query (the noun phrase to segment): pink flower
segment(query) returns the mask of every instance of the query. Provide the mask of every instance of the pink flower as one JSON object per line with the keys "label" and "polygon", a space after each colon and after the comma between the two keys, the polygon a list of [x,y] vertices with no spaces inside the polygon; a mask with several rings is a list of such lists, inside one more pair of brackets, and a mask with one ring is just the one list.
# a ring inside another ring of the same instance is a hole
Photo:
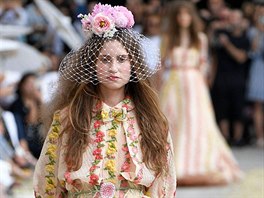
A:
{"label": "pink flower", "polygon": [[123,147],[122,148],[122,149],[124,152],[128,152],[128,148],[129,147],[125,146]]}
{"label": "pink flower", "polygon": [[114,184],[113,184],[109,182],[105,182],[107,183],[103,183],[100,188],[100,194],[102,198],[113,198],[115,193],[115,188]]}
{"label": "pink flower", "polygon": [[100,126],[100,121],[98,119],[96,122],[95,120],[94,127],[95,128],[99,128]]}
{"label": "pink flower", "polygon": [[103,157],[102,155],[96,155],[95,158],[96,160],[100,160],[104,158]]}
{"label": "pink flower", "polygon": [[98,148],[97,149],[93,151],[93,155],[100,155],[102,150],[103,149]]}
{"label": "pink flower", "polygon": [[83,29],[87,30],[91,29],[91,24],[92,20],[93,20],[91,15],[90,14],[88,15],[80,16],[83,17],[81,20],[82,25]]}
{"label": "pink flower", "polygon": [[133,133],[130,134],[130,139],[133,141],[137,140],[138,136],[133,130]]}
{"label": "pink flower", "polygon": [[126,28],[127,27],[132,27],[134,24],[135,23],[134,18],[132,12],[127,9],[126,7],[122,6],[115,6],[115,8],[114,6],[115,10],[123,13],[127,19],[128,20]]}
{"label": "pink flower", "polygon": [[93,20],[92,25],[92,30],[95,34],[100,35],[106,32],[109,32],[114,26],[113,22],[112,21],[109,17],[99,13],[99,14],[96,15]]}
{"label": "pink flower", "polygon": [[126,162],[122,165],[121,170],[127,172],[129,170],[130,166],[131,165],[127,162]]}
{"label": "pink flower", "polygon": [[96,138],[94,141],[97,143],[99,143],[103,141],[103,138]]}
{"label": "pink flower", "polygon": [[138,151],[137,147],[133,147],[132,150],[135,155],[136,153],[137,155]]}
{"label": "pink flower", "polygon": [[127,27],[128,21],[127,17],[124,15],[124,13],[117,11],[114,13],[115,23],[116,27],[124,28]]}
{"label": "pink flower", "polygon": [[125,156],[125,158],[130,158],[131,157],[129,153],[128,152]]}
{"label": "pink flower", "polygon": [[133,127],[129,126],[127,130],[128,130],[129,133],[132,133],[134,131]]}
{"label": "pink flower", "polygon": [[72,181],[70,173],[71,172],[67,171],[64,173],[64,177],[67,183],[72,184],[73,183],[73,179]]}
{"label": "pink flower", "polygon": [[107,4],[101,5],[103,4],[99,3],[95,5],[93,9],[92,14],[93,17],[100,13],[112,10],[113,8],[112,9],[111,5]]}
{"label": "pink flower", "polygon": [[128,110],[129,109],[129,105],[128,104],[124,104],[123,106],[122,104],[122,107],[127,109]]}
{"label": "pink flower", "polygon": [[137,184],[140,182],[143,177],[143,171],[142,166],[138,173],[136,178],[135,178],[134,182]]}
{"label": "pink flower", "polygon": [[101,138],[105,136],[105,135],[102,131],[98,131],[96,134],[97,139],[98,138]]}
{"label": "pink flower", "polygon": [[129,122],[130,125],[132,125],[136,122],[135,121],[134,119],[130,119]]}
{"label": "pink flower", "polygon": [[[118,175],[118,180],[124,180],[124,177],[122,175]],[[123,183],[122,181],[121,186]]]}
{"label": "pink flower", "polygon": [[92,172],[98,167],[94,165],[90,168],[90,172]]}
{"label": "pink flower", "polygon": [[97,175],[93,174],[90,176],[90,180],[89,183],[93,185],[97,184],[97,183],[99,179],[99,177]]}

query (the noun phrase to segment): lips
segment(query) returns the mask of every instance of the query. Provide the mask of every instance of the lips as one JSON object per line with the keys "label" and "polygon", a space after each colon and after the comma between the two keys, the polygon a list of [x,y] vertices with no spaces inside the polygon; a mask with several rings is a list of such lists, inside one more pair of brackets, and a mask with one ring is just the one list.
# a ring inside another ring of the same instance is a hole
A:
{"label": "lips", "polygon": [[117,76],[109,76],[108,79],[112,81],[117,81],[115,80],[121,79]]}

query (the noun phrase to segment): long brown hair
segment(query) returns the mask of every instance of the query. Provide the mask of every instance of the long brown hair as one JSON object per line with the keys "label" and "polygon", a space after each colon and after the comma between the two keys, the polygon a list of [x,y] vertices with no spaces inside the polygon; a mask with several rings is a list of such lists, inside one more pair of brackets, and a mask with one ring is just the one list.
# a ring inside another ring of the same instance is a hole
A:
{"label": "long brown hair", "polygon": [[[78,170],[82,163],[82,156],[90,141],[90,131],[92,116],[92,110],[95,103],[99,98],[100,101],[99,86],[91,83],[75,83],[61,78],[59,82],[59,86],[52,101],[48,105],[45,109],[44,119],[45,119],[46,126],[51,124],[51,118],[53,113],[57,110],[62,109],[66,109],[66,114],[61,121],[65,126],[62,132],[68,134],[67,150],[65,160],[67,165],[70,170]],[[163,173],[166,167],[167,148],[166,150],[168,131],[168,123],[159,106],[158,97],[151,84],[150,80],[146,79],[135,83],[130,81],[126,86],[126,92],[125,94],[130,96],[135,104],[135,110],[137,119],[140,129],[141,142],[141,147],[143,155],[143,162],[145,162],[147,166],[158,174]],[[138,50],[138,53],[141,53],[140,48],[137,44],[133,42],[133,36],[129,37],[124,33],[125,38],[119,40],[128,52],[131,57],[131,63],[141,67],[145,65],[138,60],[133,60],[133,53],[130,53],[132,49],[135,51],[135,46]],[[120,30],[118,38],[114,37],[117,41],[123,33]],[[102,43],[107,42],[102,39]],[[85,48],[86,44],[82,47]],[[88,56],[90,55],[88,51]]]}
{"label": "long brown hair", "polygon": [[202,22],[193,3],[189,1],[179,0],[171,2],[168,6],[168,25],[166,29],[167,39],[167,51],[171,51],[173,47],[181,45],[180,44],[180,38],[181,40],[180,34],[180,30],[181,28],[177,20],[178,15],[182,9],[186,9],[190,15],[192,20],[189,28],[190,38],[190,47],[200,48],[200,42],[198,34],[202,29]]}

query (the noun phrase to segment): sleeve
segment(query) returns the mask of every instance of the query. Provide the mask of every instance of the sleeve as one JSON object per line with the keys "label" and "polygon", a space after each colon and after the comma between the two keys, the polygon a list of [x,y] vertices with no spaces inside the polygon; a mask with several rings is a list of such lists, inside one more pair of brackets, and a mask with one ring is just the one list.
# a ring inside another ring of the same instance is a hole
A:
{"label": "sleeve", "polygon": [[169,138],[168,151],[167,160],[168,170],[164,175],[156,178],[149,189],[148,190],[146,194],[146,196],[153,198],[174,198],[176,195],[176,185],[177,187],[176,180],[176,173],[175,169],[176,169],[174,164],[172,143],[170,135],[169,134],[168,140]]}
{"label": "sleeve", "polygon": [[63,190],[57,178],[58,172],[58,166],[59,162],[58,161],[60,153],[60,143],[59,139],[60,131],[61,126],[59,117],[61,113],[57,112],[54,115],[52,123],[42,149],[41,154],[36,165],[34,174],[33,179],[33,185],[35,196],[37,198],[55,197],[59,197]]}

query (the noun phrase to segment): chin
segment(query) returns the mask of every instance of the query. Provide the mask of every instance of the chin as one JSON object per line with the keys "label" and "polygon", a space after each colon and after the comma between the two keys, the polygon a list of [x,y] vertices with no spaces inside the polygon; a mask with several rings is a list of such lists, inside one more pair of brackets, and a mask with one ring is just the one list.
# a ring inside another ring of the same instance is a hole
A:
{"label": "chin", "polygon": [[121,89],[125,87],[125,84],[123,83],[118,83],[110,82],[106,82],[108,83],[103,83],[100,85],[104,87],[104,89],[115,90]]}

